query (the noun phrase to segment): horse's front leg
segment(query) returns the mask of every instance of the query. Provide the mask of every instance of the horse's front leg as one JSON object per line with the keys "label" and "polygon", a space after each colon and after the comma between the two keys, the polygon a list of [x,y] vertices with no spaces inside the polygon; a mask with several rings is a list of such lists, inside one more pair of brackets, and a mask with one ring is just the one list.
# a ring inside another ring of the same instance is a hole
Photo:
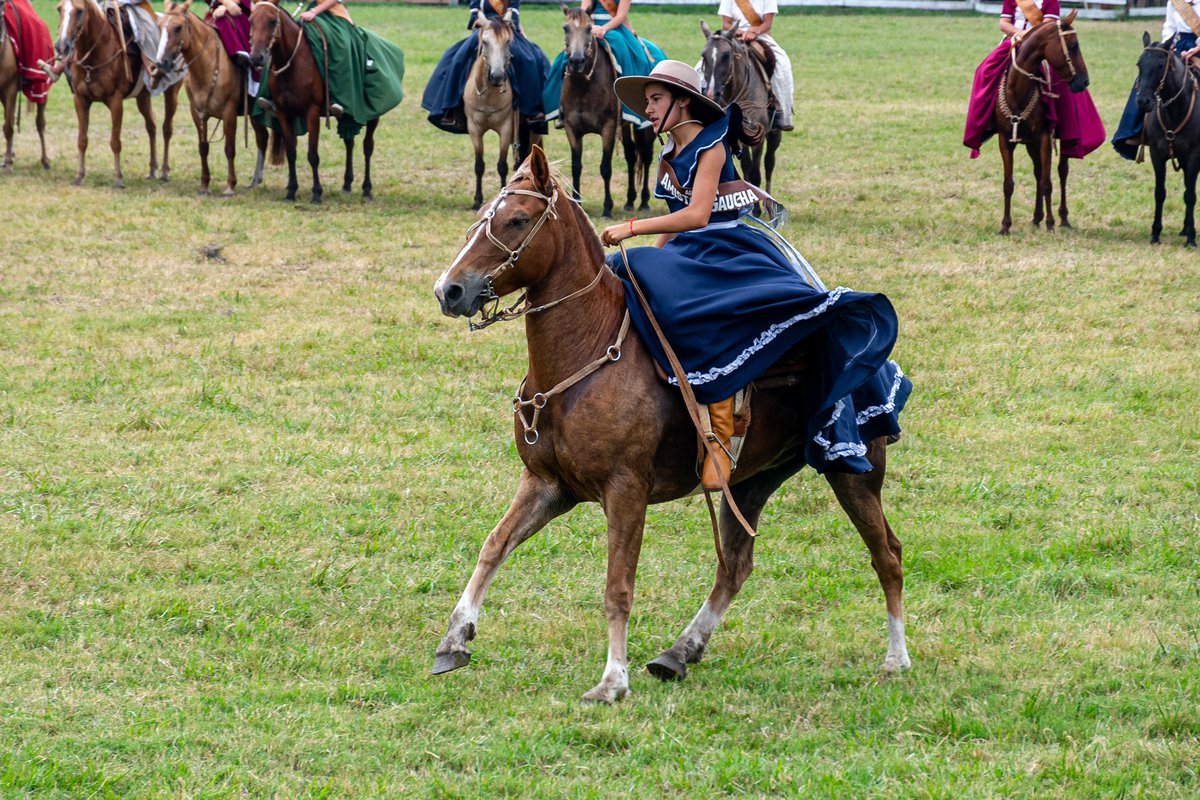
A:
{"label": "horse's front leg", "polygon": [[483,137],[484,131],[470,124],[468,132],[475,156],[475,193],[471,210],[477,210],[482,207],[483,200],[482,185],[485,168],[483,153]]}
{"label": "horse's front leg", "polygon": [[201,180],[199,196],[208,196],[210,192],[211,171],[209,163],[210,145],[207,134],[206,118],[201,114],[198,104],[190,102],[190,111],[198,136],[198,150],[201,162]]}
{"label": "horse's front leg", "polygon": [[1060,154],[1060,158],[1058,166],[1058,174],[1060,187],[1059,223],[1060,227],[1068,229],[1072,228],[1068,218],[1067,195],[1067,185],[1069,173],[1069,158],[1064,154]]}
{"label": "horse's front leg", "polygon": [[1013,173],[1013,154],[1014,148],[1006,134],[1002,130],[998,136],[998,145],[1003,165],[1003,185],[1004,209],[1001,226],[999,231],[999,235],[1008,235],[1012,224],[1011,213],[1011,200],[1014,188]]}
{"label": "horse's front leg", "polygon": [[341,192],[346,193],[351,193],[354,176],[353,163],[354,143],[354,139],[344,140],[345,150],[345,167]]}
{"label": "horse's front leg", "polygon": [[[157,124],[155,120],[149,90],[144,89],[137,94],[135,101],[137,108],[143,119],[150,146],[150,158],[148,179],[153,180],[157,177],[158,172],[157,141]],[[114,124],[114,137],[117,135],[115,131],[117,126]]]}
{"label": "horse's front leg", "polygon": [[649,488],[631,477],[624,477],[617,484],[609,486],[602,503],[607,517],[607,540],[608,544],[605,605],[609,644],[606,665],[600,682],[582,696],[588,702],[612,703],[620,700],[627,694],[629,686],[627,643],[628,625],[634,592],[635,578],[642,541]]}
{"label": "horse's front leg", "polygon": [[506,513],[484,542],[474,571],[450,618],[447,632],[436,650],[432,674],[441,674],[466,666],[472,654],[465,644],[476,636],[476,625],[485,595],[500,566],[517,547],[536,533],[551,520],[572,508],[576,503],[558,485],[550,483],[525,470],[522,474],[517,492]]}
{"label": "horse's front leg", "polygon": [[10,96],[4,98],[4,113],[3,132],[5,140],[5,149],[2,167],[4,171],[11,171],[14,158],[13,142],[14,128],[14,118],[18,100],[17,91],[17,85],[18,81],[14,80],[8,92]]}
{"label": "horse's front leg", "polygon": [[865,474],[827,473],[826,477],[839,501],[869,549],[871,560],[885,595],[889,640],[887,652],[881,670],[887,674],[894,674],[912,667],[906,644],[902,599],[903,579],[900,542],[890,527],[883,512],[881,493],[886,467],[886,437],[880,437],[869,443],[867,456],[875,469]]}
{"label": "horse's front leg", "polygon": [[[686,676],[686,665],[699,663],[712,634],[752,571],[754,540],[734,517],[727,503],[722,501],[720,519],[723,565],[718,561],[715,584],[706,601],[672,646],[647,665],[648,672],[662,680],[680,680]],[[756,528],[761,511],[770,496],[786,480],[797,471],[797,467],[786,467],[759,474],[732,487],[734,498],[747,521]]]}
{"label": "horse's front leg", "polygon": [[1163,226],[1162,219],[1163,209],[1166,193],[1165,185],[1166,171],[1166,161],[1164,156],[1151,148],[1151,157],[1155,178],[1155,187],[1154,191],[1155,209],[1154,220],[1152,226],[1152,244],[1158,244]]}
{"label": "horse's front leg", "polygon": [[600,172],[604,185],[604,203],[601,217],[612,218],[613,201],[611,191],[612,163],[616,140],[618,122],[610,121],[601,134],[602,138],[602,156],[600,166]]}
{"label": "horse's front leg", "polygon": [[[178,107],[179,93],[183,83],[179,82],[164,92],[164,117],[162,126],[163,138],[163,149],[162,166],[158,178],[163,182],[169,182],[170,165],[169,160],[170,144],[173,137],[173,121]],[[232,138],[227,135],[226,138],[229,142]]]}
{"label": "horse's front leg", "polygon": [[[119,96],[110,100],[108,104],[111,117],[110,147],[113,153],[115,174],[114,181],[114,188],[125,189],[121,164],[121,157],[122,145],[120,137],[123,117],[123,99]],[[152,154],[154,152],[152,143]],[[153,143],[153,136],[150,141]]]}
{"label": "horse's front leg", "polygon": [[1035,209],[1031,224],[1036,227],[1041,224],[1048,210],[1043,207],[1044,196],[1042,180],[1042,169],[1043,171],[1041,140],[1039,135],[1038,142],[1026,142],[1026,149],[1031,160],[1035,184]]}
{"label": "horse's front leg", "polygon": [[771,191],[772,179],[776,161],[776,153],[781,143],[782,134],[779,130],[774,130],[767,134],[765,154],[764,159],[765,181],[765,190],[769,195]]}
{"label": "horse's front leg", "polygon": [[503,189],[507,182],[509,168],[508,160],[516,134],[514,121],[515,117],[515,113],[508,116],[508,122],[502,125],[497,132],[499,137],[499,149],[497,165],[497,170],[500,181],[500,188]]}
{"label": "horse's front leg", "polygon": [[311,203],[318,204],[322,202],[323,189],[320,182],[319,171],[320,158],[319,153],[319,137],[321,118],[320,105],[310,108],[307,115],[308,135],[308,160],[312,174],[312,186]]}
{"label": "horse's front leg", "polygon": [[1185,167],[1184,176],[1185,192],[1184,190],[1185,216],[1184,225],[1181,233],[1185,238],[1185,246],[1193,249],[1197,246],[1194,214],[1196,199],[1196,188],[1197,174],[1200,169],[1200,164],[1193,155]]}
{"label": "horse's front leg", "polygon": [[639,210],[648,210],[650,195],[649,185],[651,169],[654,162],[654,137],[652,129],[647,128],[634,134],[638,137],[639,164],[641,188]]}
{"label": "horse's front leg", "polygon": [[251,124],[254,134],[257,152],[254,173],[249,188],[257,187],[263,183],[263,179],[267,149],[269,141],[269,134],[266,127],[254,121],[252,116],[246,115],[246,124]]}
{"label": "horse's front leg", "polygon": [[236,163],[237,126],[238,118],[237,108],[227,107],[224,112],[223,122],[224,142],[224,152],[227,162],[227,186],[223,193],[224,198],[234,196],[237,184]]}
{"label": "horse's front leg", "polygon": [[77,147],[78,157],[77,172],[71,184],[77,186],[82,185],[86,172],[85,166],[88,143],[88,137],[91,101],[83,99],[77,92],[74,96],[74,102],[77,118]]}
{"label": "horse's front leg", "polygon": [[1041,198],[1039,202],[1044,203],[1046,227],[1047,232],[1053,231],[1055,227],[1055,219],[1053,213],[1053,185],[1052,181],[1053,167],[1053,137],[1048,130],[1041,135],[1039,143],[1039,166],[1038,173],[1039,179],[1038,190]]}

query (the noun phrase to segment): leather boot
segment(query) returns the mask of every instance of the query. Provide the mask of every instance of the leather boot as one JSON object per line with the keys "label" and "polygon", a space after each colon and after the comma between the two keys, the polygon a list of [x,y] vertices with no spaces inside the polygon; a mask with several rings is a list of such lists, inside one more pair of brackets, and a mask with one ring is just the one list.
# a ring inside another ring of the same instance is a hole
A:
{"label": "leather boot", "polygon": [[732,465],[729,453],[730,441],[734,431],[734,398],[731,397],[718,403],[708,405],[711,428],[709,435],[709,441],[716,454],[716,459],[706,453],[702,470],[701,480],[703,489],[707,491],[721,490],[721,481],[720,476],[724,476],[727,483],[730,478]]}

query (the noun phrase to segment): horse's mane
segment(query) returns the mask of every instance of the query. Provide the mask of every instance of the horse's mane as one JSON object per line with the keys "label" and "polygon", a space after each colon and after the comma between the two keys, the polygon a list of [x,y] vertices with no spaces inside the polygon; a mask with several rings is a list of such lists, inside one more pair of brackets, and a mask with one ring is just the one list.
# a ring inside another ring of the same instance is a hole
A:
{"label": "horse's mane", "polygon": [[[581,203],[574,198],[570,188],[571,182],[561,169],[562,160],[556,160],[548,163],[551,183],[569,200],[568,205],[571,209],[582,230],[590,234],[583,237],[593,258],[598,261],[604,261],[603,246],[590,219],[583,210]],[[533,181],[527,162],[521,165],[514,174],[510,185],[521,180]]]}

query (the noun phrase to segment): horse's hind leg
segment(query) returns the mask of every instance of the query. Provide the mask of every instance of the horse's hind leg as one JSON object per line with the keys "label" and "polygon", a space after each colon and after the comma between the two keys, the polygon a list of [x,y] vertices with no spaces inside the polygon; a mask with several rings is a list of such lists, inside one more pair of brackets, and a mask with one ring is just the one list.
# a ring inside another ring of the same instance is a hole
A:
{"label": "horse's hind leg", "polygon": [[1185,192],[1184,190],[1185,212],[1184,226],[1181,235],[1185,236],[1185,245],[1191,249],[1197,246],[1194,214],[1196,199],[1196,189],[1197,173],[1200,169],[1200,164],[1197,164],[1195,159],[1190,159],[1185,168],[1184,176]]}
{"label": "horse's hind leg", "polygon": [[3,132],[5,140],[5,148],[3,161],[1,167],[6,171],[11,171],[14,158],[13,142],[15,109],[18,101],[16,94],[16,81],[14,81],[8,97],[3,98],[4,112]]}
{"label": "horse's hind leg", "polygon": [[198,151],[201,163],[201,172],[199,196],[208,196],[210,192],[211,173],[209,161],[210,147],[207,132],[207,120],[201,114],[197,105],[193,102],[190,106],[190,111],[198,136]]}
{"label": "horse's hind leg", "polygon": [[1055,219],[1053,211],[1053,184],[1052,180],[1053,168],[1053,139],[1048,131],[1042,134],[1039,141],[1039,154],[1036,171],[1038,176],[1039,206],[1044,206],[1046,227],[1047,232],[1053,231],[1055,227]]}
{"label": "horse's hind leg", "polygon": [[223,193],[224,198],[234,196],[237,183],[236,164],[237,129],[238,115],[236,109],[227,107],[223,120],[224,152],[227,162],[227,186]]}
{"label": "horse's hind leg", "polygon": [[1058,174],[1060,189],[1059,222],[1060,227],[1068,229],[1072,228],[1068,218],[1067,195],[1067,185],[1069,173],[1069,158],[1064,154],[1060,154],[1060,158],[1058,166]]}
{"label": "horse's hind leg", "polygon": [[526,469],[522,474],[517,492],[506,513],[484,542],[474,571],[450,618],[447,632],[436,650],[432,674],[441,674],[466,666],[472,654],[465,644],[476,636],[476,625],[485,595],[500,566],[517,547],[536,533],[551,520],[571,509],[575,504],[558,485],[548,483]]}
{"label": "horse's hind leg", "polygon": [[[149,90],[141,90],[136,97],[137,109],[143,118],[150,146],[150,158],[148,179],[152,180],[156,179],[158,171],[157,144],[157,124],[155,120]],[[114,137],[118,137],[117,127],[119,127],[114,121]],[[119,138],[116,138],[116,152],[119,152],[120,146]],[[118,98],[117,103],[122,103]]]}
{"label": "horse's hind leg", "polygon": [[307,114],[308,136],[308,160],[311,169],[313,185],[311,197],[311,203],[318,204],[322,202],[323,189],[320,181],[319,170],[320,159],[319,154],[319,135],[321,119],[320,113],[320,106],[313,106]]}
{"label": "horse's hind leg", "polygon": [[362,195],[364,200],[373,200],[373,188],[370,167],[375,144],[375,134],[380,120],[376,118],[367,122],[363,144],[364,166],[364,176],[362,186]]}
{"label": "horse's hind leg", "polygon": [[36,129],[39,137],[41,152],[41,163],[44,169],[50,169],[50,162],[46,152],[45,133],[45,103],[41,103],[36,105]]}
{"label": "horse's hind leg", "polygon": [[[678,680],[686,677],[687,665],[699,662],[712,634],[752,570],[754,540],[734,517],[726,502],[722,502],[720,520],[723,566],[718,562],[715,584],[709,596],[693,619],[680,634],[675,643],[647,665],[648,672],[662,680]],[[769,497],[798,469],[799,465],[761,473],[732,487],[735,501],[748,522],[757,528],[759,516]]]}
{"label": "horse's hind leg", "polygon": [[620,125],[620,137],[627,168],[628,181],[627,196],[627,201],[624,207],[624,211],[633,211],[637,189],[636,183],[637,153],[634,139],[635,135],[633,125],[623,122]]}
{"label": "horse's hind leg", "polygon": [[870,551],[871,560],[884,592],[888,618],[889,645],[881,670],[885,673],[896,673],[911,667],[906,645],[902,601],[903,579],[901,559],[901,545],[887,521],[883,511],[881,493],[886,467],[886,437],[880,437],[869,443],[867,456],[874,467],[873,471],[865,474],[827,473],[826,477],[838,499]]}
{"label": "horse's hind leg", "polygon": [[354,139],[344,140],[345,148],[345,166],[343,180],[343,184],[341,190],[344,193],[351,193],[354,176],[353,165]]}
{"label": "horse's hind leg", "polygon": [[[124,188],[123,172],[121,166],[121,157],[122,145],[120,136],[123,118],[123,99],[118,97],[109,101],[109,107],[112,125],[110,137],[110,146],[114,156],[115,172],[114,187],[120,189]],[[154,155],[153,135],[151,135],[151,177],[154,173]],[[140,97],[147,97],[144,93],[139,96],[139,108],[140,106]],[[148,131],[153,123],[149,122]]]}

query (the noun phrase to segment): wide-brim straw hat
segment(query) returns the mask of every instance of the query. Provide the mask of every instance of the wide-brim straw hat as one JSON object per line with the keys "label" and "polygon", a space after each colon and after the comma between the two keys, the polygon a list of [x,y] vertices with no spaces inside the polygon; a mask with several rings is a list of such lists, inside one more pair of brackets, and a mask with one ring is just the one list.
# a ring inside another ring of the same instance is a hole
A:
{"label": "wide-brim straw hat", "polygon": [[692,116],[701,122],[708,123],[725,116],[725,110],[711,99],[705,96],[700,88],[700,75],[694,67],[680,61],[667,59],[656,63],[649,75],[620,77],[614,83],[614,90],[622,103],[638,114],[643,114],[646,106],[645,87],[652,83],[664,84],[678,90],[693,99],[689,106]]}

